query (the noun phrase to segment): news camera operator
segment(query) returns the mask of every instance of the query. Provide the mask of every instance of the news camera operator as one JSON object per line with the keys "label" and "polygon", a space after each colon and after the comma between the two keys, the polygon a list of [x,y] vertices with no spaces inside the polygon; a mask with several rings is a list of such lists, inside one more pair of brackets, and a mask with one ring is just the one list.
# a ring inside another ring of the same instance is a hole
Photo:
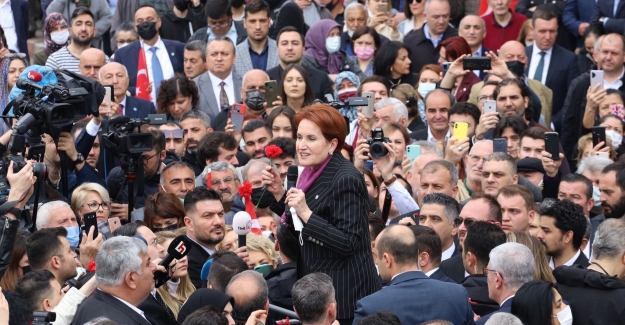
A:
{"label": "news camera operator", "polygon": [[[282,217],[301,243],[297,264],[298,278],[310,273],[323,272],[331,276],[336,291],[338,306],[338,318],[341,324],[352,324],[356,301],[379,290],[379,282],[373,262],[368,231],[368,194],[363,177],[348,160],[343,157],[340,152],[346,135],[347,127],[345,120],[337,110],[325,104],[313,104],[294,116],[298,134],[297,147],[299,165],[305,167],[298,181],[297,188],[285,189],[279,174],[269,166],[262,173],[263,182],[277,201],[272,203],[271,210]],[[297,213],[304,225],[302,231],[297,233],[294,227],[295,216],[287,218],[285,212],[289,208]]]}

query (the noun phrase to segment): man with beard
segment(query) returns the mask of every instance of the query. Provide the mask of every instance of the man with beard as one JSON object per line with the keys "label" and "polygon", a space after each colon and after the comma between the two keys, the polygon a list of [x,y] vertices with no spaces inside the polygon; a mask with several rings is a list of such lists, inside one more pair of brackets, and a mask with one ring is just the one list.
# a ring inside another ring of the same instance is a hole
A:
{"label": "man with beard", "polygon": [[[72,12],[71,21],[71,25],[69,29],[71,37],[71,42],[66,46],[60,49],[49,56],[46,62],[46,66],[54,70],[63,69],[80,74],[79,64],[82,52],[90,48],[92,41],[96,34],[95,23],[95,19],[93,14],[87,7],[79,7]],[[107,55],[106,61],[108,64],[109,60]]]}
{"label": "man with beard", "polygon": [[604,210],[605,219],[612,218],[622,218],[625,214],[625,163],[618,162],[609,165],[604,168],[599,178],[600,200]]}
{"label": "man with beard", "polygon": [[570,266],[574,264],[580,265],[584,268],[589,265],[588,260],[580,249],[585,232],[586,232],[587,222],[581,207],[569,200],[564,200],[560,201],[551,201],[543,202],[541,209],[540,228],[537,237],[546,248],[546,253],[550,256],[549,265],[552,269],[563,265]]}
{"label": "man with beard", "polygon": [[[185,198],[184,204],[185,210],[185,216],[184,220],[187,231],[187,236],[193,243],[188,255],[189,264],[188,269],[189,277],[196,288],[202,287],[202,281],[200,278],[200,273],[204,264],[216,250],[215,245],[223,240],[225,233],[225,227],[224,210],[219,192],[202,186],[188,192]],[[250,259],[245,247],[239,247],[234,252],[246,262]]]}
{"label": "man with beard", "polygon": [[212,131],[210,124],[210,119],[206,113],[198,110],[191,110],[182,114],[180,121],[180,124],[184,132],[185,152],[182,160],[188,163],[193,169],[196,176],[202,172],[204,162],[200,162],[197,157],[197,153],[199,141],[208,133]]}
{"label": "man with beard", "polygon": [[279,58],[277,54],[277,45],[276,41],[268,37],[271,22],[269,13],[270,11],[269,5],[263,0],[252,0],[245,7],[245,17],[243,22],[248,34],[248,38],[236,47],[236,51],[238,54],[235,59],[234,68],[238,75],[244,75],[249,71],[253,69],[258,69],[264,71],[276,67],[279,63]]}
{"label": "man with beard", "polygon": [[265,156],[264,148],[272,139],[272,135],[271,130],[267,124],[263,121],[259,120],[253,120],[246,124],[242,131],[243,140],[245,144],[244,149],[250,159],[255,159],[260,158]]}

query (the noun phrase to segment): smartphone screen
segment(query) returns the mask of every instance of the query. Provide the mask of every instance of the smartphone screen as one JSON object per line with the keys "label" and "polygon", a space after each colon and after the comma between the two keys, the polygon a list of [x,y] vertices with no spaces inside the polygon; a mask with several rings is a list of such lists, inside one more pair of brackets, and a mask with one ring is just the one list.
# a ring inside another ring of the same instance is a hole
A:
{"label": "smartphone screen", "polygon": [[85,233],[88,234],[92,226],[93,228],[94,226],[93,239],[94,239],[98,236],[98,232],[97,221],[96,212],[89,212],[84,214],[83,218],[85,226],[84,229],[85,229]]}
{"label": "smartphone screen", "polygon": [[111,109],[112,98],[113,94],[112,90],[112,86],[104,86],[105,92],[104,102],[105,102],[109,110]]}

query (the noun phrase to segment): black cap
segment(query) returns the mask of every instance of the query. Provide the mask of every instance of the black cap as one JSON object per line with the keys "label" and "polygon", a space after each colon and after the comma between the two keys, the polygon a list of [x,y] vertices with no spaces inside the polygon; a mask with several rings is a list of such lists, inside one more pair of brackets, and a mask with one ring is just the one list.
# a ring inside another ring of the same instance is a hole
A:
{"label": "black cap", "polygon": [[527,157],[517,161],[517,171],[536,172],[545,173],[541,160],[536,158]]}

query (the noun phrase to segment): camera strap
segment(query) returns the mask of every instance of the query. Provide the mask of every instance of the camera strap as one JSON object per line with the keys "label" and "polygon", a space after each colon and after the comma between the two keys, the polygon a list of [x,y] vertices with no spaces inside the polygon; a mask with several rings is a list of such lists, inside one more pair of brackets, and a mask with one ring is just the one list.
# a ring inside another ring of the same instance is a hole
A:
{"label": "camera strap", "polygon": [[[4,215],[11,211],[14,207],[19,201],[8,201],[1,205],[0,206],[0,215]],[[20,212],[15,215],[16,218],[19,218],[21,215],[21,209]]]}
{"label": "camera strap", "polygon": [[385,198],[384,201],[382,209],[382,219],[386,225],[390,213],[390,209],[392,200],[392,196],[390,193],[390,191],[386,190]]}

